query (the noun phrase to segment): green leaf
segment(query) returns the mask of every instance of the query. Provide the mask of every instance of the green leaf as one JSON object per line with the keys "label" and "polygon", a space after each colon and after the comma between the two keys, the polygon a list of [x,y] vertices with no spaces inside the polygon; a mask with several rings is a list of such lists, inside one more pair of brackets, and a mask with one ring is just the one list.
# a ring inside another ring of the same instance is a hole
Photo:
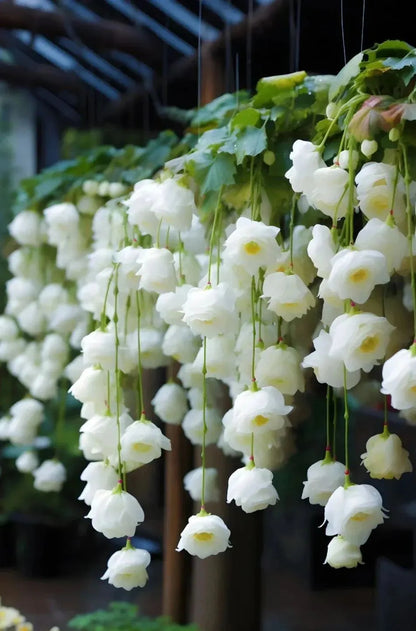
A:
{"label": "green leaf", "polygon": [[231,128],[241,127],[256,126],[260,118],[260,114],[258,110],[253,108],[247,108],[236,113],[231,120]]}
{"label": "green leaf", "polygon": [[260,107],[273,104],[275,97],[277,97],[283,92],[289,95],[293,93],[295,86],[301,84],[307,75],[304,71],[300,71],[289,74],[261,78],[258,82],[256,88],[256,94],[253,98],[252,102],[255,107]]}
{"label": "green leaf", "polygon": [[402,40],[387,40],[379,44],[377,44],[373,47],[364,51],[366,57],[367,57],[369,62],[375,61],[377,59],[381,59],[389,57],[403,57],[414,50],[414,48]]}
{"label": "green leaf", "polygon": [[333,101],[348,84],[350,81],[360,73],[360,65],[363,58],[363,54],[361,51],[351,59],[341,70],[335,77],[333,80],[328,93],[328,97],[329,101]]}
{"label": "green leaf", "polygon": [[259,128],[255,127],[248,127],[241,130],[237,137],[236,149],[235,152],[237,164],[241,164],[243,161],[245,156],[255,156],[263,152],[267,147],[267,136],[264,127]]}
{"label": "green leaf", "polygon": [[224,185],[234,184],[234,175],[236,171],[233,158],[226,154],[220,152],[214,159],[207,171],[201,188],[202,193],[206,193],[210,191],[217,191]]}

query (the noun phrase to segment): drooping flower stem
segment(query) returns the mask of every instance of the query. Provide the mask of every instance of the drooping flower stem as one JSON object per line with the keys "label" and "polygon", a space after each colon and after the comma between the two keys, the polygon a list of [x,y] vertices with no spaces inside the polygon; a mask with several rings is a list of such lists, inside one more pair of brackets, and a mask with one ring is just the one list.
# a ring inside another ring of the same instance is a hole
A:
{"label": "drooping flower stem", "polygon": [[289,235],[290,253],[290,268],[293,272],[293,239],[295,223],[296,204],[299,196],[295,193],[292,197],[292,201],[290,213]]}
{"label": "drooping flower stem", "polygon": [[407,149],[404,144],[400,143],[403,160],[404,174],[404,178],[406,194],[406,204],[407,226],[407,233],[409,252],[410,268],[411,284],[413,308],[414,339],[416,339],[416,285],[414,265],[413,254],[413,242],[414,230],[412,216],[412,211],[410,199],[410,184],[411,180],[408,162]]}
{"label": "drooping flower stem", "polygon": [[337,405],[337,398],[333,391],[333,428],[332,449],[332,456],[334,461],[336,461],[336,446],[337,440],[336,442],[337,422],[337,414],[338,410]]}
{"label": "drooping flower stem", "polygon": [[117,434],[117,441],[118,471],[119,478],[124,480],[123,487],[125,491],[125,478],[123,478],[123,469],[121,455],[121,434],[120,411],[121,398],[120,387],[119,353],[120,341],[118,331],[118,297],[119,293],[118,284],[118,276],[119,262],[114,265],[114,312],[113,319],[115,331],[115,375],[116,397],[116,412]]}
{"label": "drooping flower stem", "polygon": [[202,437],[201,456],[202,479],[201,486],[201,510],[205,510],[205,483],[206,461],[206,437],[207,429],[206,418],[207,396],[206,384],[207,364],[207,339],[205,335],[203,338],[203,365],[202,369],[203,381],[202,385],[203,403],[202,411],[203,427]]}
{"label": "drooping flower stem", "polygon": [[387,433],[387,435],[389,434],[388,427],[388,410],[387,399],[387,395],[384,395],[384,416],[383,429],[383,433]]}
{"label": "drooping flower stem", "polygon": [[251,309],[252,331],[252,347],[251,370],[251,379],[253,386],[256,382],[255,373],[255,361],[256,339],[256,285],[255,278],[253,274],[251,285]]}
{"label": "drooping flower stem", "polygon": [[330,425],[330,403],[331,393],[332,389],[331,386],[327,385],[326,400],[326,450],[331,453]]}
{"label": "drooping flower stem", "polygon": [[107,370],[107,400],[106,405],[108,413],[109,415],[111,412],[111,387],[110,370]]}
{"label": "drooping flower stem", "polygon": [[347,371],[344,365],[344,452],[345,471],[346,483],[349,482],[349,476],[350,472],[349,467],[349,412],[347,392]]}
{"label": "drooping flower stem", "polygon": [[115,270],[115,266],[113,265],[107,284],[105,293],[103,306],[100,317],[100,328],[103,332],[106,328],[107,321],[106,310],[107,304],[110,287],[112,282]]}
{"label": "drooping flower stem", "polygon": [[140,414],[144,414],[144,408],[143,385],[142,365],[141,358],[141,341],[140,337],[141,329],[141,313],[140,298],[140,294],[139,290],[136,290],[135,295],[136,300],[137,320],[137,372],[138,370],[137,379],[137,385],[138,407]]}
{"label": "drooping flower stem", "polygon": [[218,226],[222,207],[221,198],[222,200],[223,185],[219,191],[216,205],[214,215],[210,238],[209,248],[209,252],[208,275],[207,277],[208,281],[209,286],[211,282],[211,271],[214,248],[216,241]]}

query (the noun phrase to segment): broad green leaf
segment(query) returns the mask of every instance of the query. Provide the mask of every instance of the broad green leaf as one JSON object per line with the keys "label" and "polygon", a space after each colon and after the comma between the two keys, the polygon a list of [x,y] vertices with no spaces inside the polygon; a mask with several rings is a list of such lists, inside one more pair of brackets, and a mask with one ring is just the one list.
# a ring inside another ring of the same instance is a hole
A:
{"label": "broad green leaf", "polygon": [[260,114],[258,110],[253,108],[247,108],[236,113],[231,120],[231,126],[234,128],[238,127],[242,127],[255,126],[258,122],[260,118]]}
{"label": "broad green leaf", "polygon": [[328,96],[329,101],[333,101],[354,77],[358,75],[360,71],[360,65],[363,58],[363,54],[361,51],[349,61],[334,78],[329,89]]}
{"label": "broad green leaf", "polygon": [[264,151],[267,147],[267,136],[264,127],[259,128],[255,127],[248,127],[238,132],[235,152],[237,164],[241,164],[243,161],[245,156],[255,156]]}
{"label": "broad green leaf", "polygon": [[233,158],[226,154],[220,152],[214,159],[206,174],[205,178],[202,184],[201,190],[204,194],[210,191],[217,191],[224,185],[234,184],[234,175],[236,171]]}
{"label": "broad green leaf", "polygon": [[259,80],[256,87],[256,94],[253,98],[253,105],[256,107],[260,107],[275,104],[275,98],[284,92],[290,95],[296,86],[302,83],[307,75],[303,70],[289,74],[266,77]]}

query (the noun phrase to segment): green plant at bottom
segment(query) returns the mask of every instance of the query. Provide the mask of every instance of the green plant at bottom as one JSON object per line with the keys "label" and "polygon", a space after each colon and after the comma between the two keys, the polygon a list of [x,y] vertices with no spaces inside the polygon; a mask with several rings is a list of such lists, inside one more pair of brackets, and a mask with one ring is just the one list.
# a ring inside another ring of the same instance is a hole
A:
{"label": "green plant at bottom", "polygon": [[78,615],[69,621],[68,626],[74,629],[93,631],[200,631],[196,625],[180,625],[173,622],[168,617],[160,617],[153,619],[139,615],[137,606],[126,602],[113,602],[109,604],[107,609],[100,609],[91,613]]}

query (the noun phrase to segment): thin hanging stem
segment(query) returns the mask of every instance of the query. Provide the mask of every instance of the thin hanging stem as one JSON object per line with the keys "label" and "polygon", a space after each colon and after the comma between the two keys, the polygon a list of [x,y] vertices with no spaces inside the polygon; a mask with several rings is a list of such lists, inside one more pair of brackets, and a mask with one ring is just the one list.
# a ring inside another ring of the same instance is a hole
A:
{"label": "thin hanging stem", "polygon": [[252,347],[251,370],[251,379],[253,386],[256,384],[255,369],[255,362],[256,340],[256,287],[255,278],[256,277],[252,276],[251,291],[251,309],[252,331]]}
{"label": "thin hanging stem", "polygon": [[137,318],[137,357],[138,367],[137,386],[138,404],[138,408],[140,412],[140,416],[145,415],[144,407],[143,384],[142,368],[141,355],[141,341],[140,337],[141,327],[141,316],[140,297],[138,289],[135,293],[136,302]]}
{"label": "thin hanging stem", "polygon": [[202,410],[203,426],[202,438],[201,457],[202,476],[201,493],[201,511],[205,511],[205,483],[206,461],[206,438],[207,428],[206,419],[207,397],[206,383],[207,365],[207,343],[206,336],[203,337],[203,366],[202,370],[203,380],[203,406]]}
{"label": "thin hanging stem", "polygon": [[100,317],[100,327],[103,332],[106,329],[107,321],[106,311],[109,293],[111,283],[113,279],[115,267],[114,268],[114,264],[107,283],[102,311]]}
{"label": "thin hanging stem", "polygon": [[221,200],[223,189],[222,185],[218,194],[217,202],[214,214],[213,224],[212,226],[210,238],[209,252],[208,275],[208,285],[212,284],[211,283],[211,271],[213,254],[215,241],[219,219],[219,217],[221,210]]}
{"label": "thin hanging stem", "polygon": [[116,392],[116,412],[117,434],[118,471],[119,479],[123,481],[123,489],[126,490],[125,484],[125,480],[123,477],[123,468],[121,454],[121,434],[120,411],[120,380],[119,357],[119,350],[120,344],[118,330],[118,296],[119,292],[118,285],[118,273],[119,265],[117,262],[114,267],[115,276],[114,293],[114,314],[113,318],[115,330],[115,370]]}
{"label": "thin hanging stem", "polygon": [[347,393],[347,371],[344,365],[344,444],[345,454],[344,458],[345,466],[345,483],[347,487],[350,482],[349,457],[349,413]]}
{"label": "thin hanging stem", "polygon": [[409,251],[410,267],[411,284],[413,308],[413,320],[414,324],[413,339],[416,339],[416,287],[413,254],[413,239],[414,233],[412,217],[412,211],[410,199],[410,182],[411,180],[409,170],[407,152],[406,147],[402,144],[400,144],[402,152],[405,173],[404,177],[406,194],[407,233]]}
{"label": "thin hanging stem", "polygon": [[326,400],[326,451],[329,452],[331,451],[330,424],[330,402],[332,389],[331,386],[327,385]]}

